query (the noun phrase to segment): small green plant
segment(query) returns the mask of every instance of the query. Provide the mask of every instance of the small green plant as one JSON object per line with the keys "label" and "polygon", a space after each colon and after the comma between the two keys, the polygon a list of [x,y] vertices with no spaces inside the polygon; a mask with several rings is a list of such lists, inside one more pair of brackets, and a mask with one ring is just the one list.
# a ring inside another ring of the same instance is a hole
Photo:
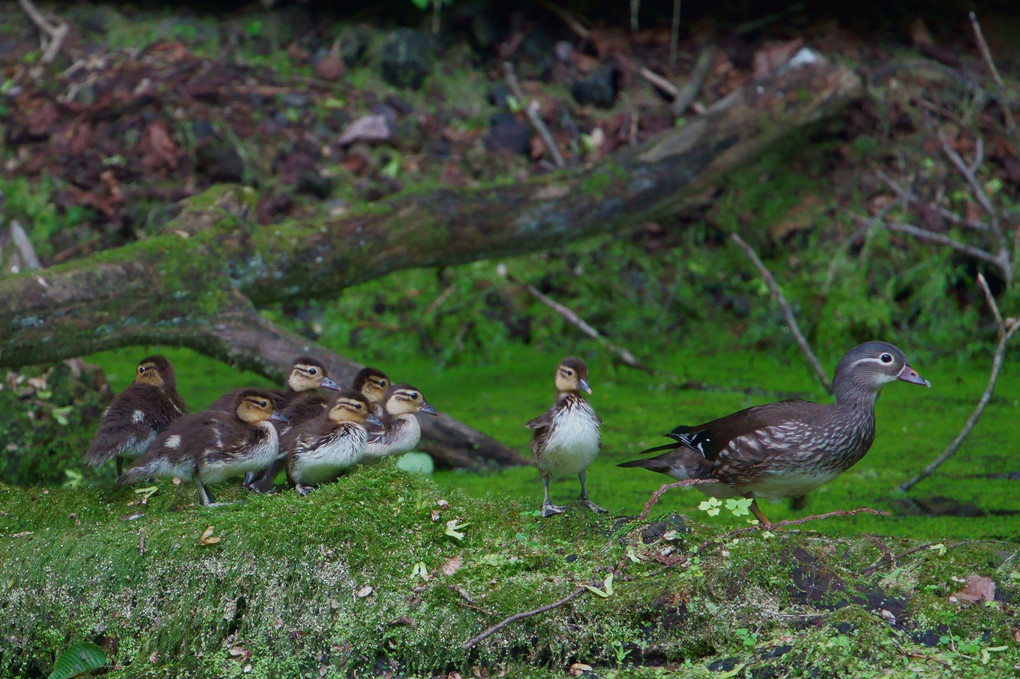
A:
{"label": "small green plant", "polygon": [[80,642],[71,646],[62,652],[55,661],[53,670],[47,679],[71,679],[107,666],[108,660],[102,648],[90,642]]}
{"label": "small green plant", "polygon": [[738,628],[734,630],[734,634],[741,640],[745,648],[752,649],[755,647],[758,642],[758,634],[746,628]]}

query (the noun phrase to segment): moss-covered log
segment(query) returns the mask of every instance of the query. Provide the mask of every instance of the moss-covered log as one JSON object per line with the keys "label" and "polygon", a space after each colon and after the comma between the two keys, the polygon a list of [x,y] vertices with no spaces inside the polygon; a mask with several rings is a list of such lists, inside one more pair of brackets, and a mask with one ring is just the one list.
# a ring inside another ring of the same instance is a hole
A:
{"label": "moss-covered log", "polygon": [[[741,166],[779,138],[837,111],[862,92],[859,79],[847,69],[819,63],[787,69],[728,99],[727,105],[667,132],[646,145],[622,151],[596,166],[580,167],[530,181],[461,189],[433,188],[404,193],[337,218],[320,218],[259,228],[247,219],[254,194],[248,189],[218,188],[193,199],[163,235],[67,264],[0,280],[0,367],[42,363],[116,347],[147,343],[177,343],[275,375],[288,363],[261,358],[258,340],[232,347],[230,324],[256,328],[254,304],[332,295],[347,286],[405,268],[464,262],[474,259],[536,251],[635,224],[670,209],[728,171]],[[425,421],[423,436],[437,450],[461,450],[461,459],[520,460],[514,453],[450,420]]]}
{"label": "moss-covered log", "polygon": [[[824,521],[812,526],[822,532],[781,530],[730,535],[659,509],[646,524],[575,509],[545,521],[510,499],[469,500],[385,464],[357,471],[308,495],[248,496],[240,504],[213,510],[195,507],[193,489],[165,483],[144,507],[130,489],[107,492],[0,488],[0,677],[46,677],[60,651],[81,640],[104,646],[111,661],[110,677],[216,676],[220,677],[423,676],[455,671],[465,676],[561,676],[575,662],[594,666],[599,673],[622,664],[636,667],[634,676],[711,676],[745,667],[744,676],[864,677],[879,669],[894,676],[957,677],[1014,675],[1020,656],[1016,639],[1016,565],[1008,560],[1016,545],[977,541],[927,546],[912,540],[856,536],[827,537]],[[596,587],[559,608],[508,625],[468,650],[462,644],[508,616],[553,602],[584,585]],[[994,604],[968,602],[960,593],[968,576],[984,576],[997,585]]]}

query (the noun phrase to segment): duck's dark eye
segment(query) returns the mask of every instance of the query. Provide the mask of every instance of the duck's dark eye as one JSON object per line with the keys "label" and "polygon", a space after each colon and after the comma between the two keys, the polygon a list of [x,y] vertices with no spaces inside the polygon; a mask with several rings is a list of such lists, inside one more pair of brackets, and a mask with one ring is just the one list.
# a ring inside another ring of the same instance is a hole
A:
{"label": "duck's dark eye", "polygon": [[359,410],[363,407],[362,406],[360,403],[356,403],[358,404],[355,404],[355,408]]}
{"label": "duck's dark eye", "polygon": [[267,402],[265,401],[259,401],[258,403],[260,407],[264,408],[267,407]]}
{"label": "duck's dark eye", "polygon": [[317,373],[317,369],[315,368],[310,368],[309,367],[308,372],[310,375],[316,375]]}
{"label": "duck's dark eye", "polygon": [[410,398],[414,400],[416,400],[419,398],[419,394],[415,392],[413,392],[410,394]]}
{"label": "duck's dark eye", "polygon": [[565,374],[569,377],[573,375],[573,371],[569,370],[565,370]]}
{"label": "duck's dark eye", "polygon": [[387,382],[385,379],[381,379],[378,383],[380,387],[384,388],[387,386]]}
{"label": "duck's dark eye", "polygon": [[882,362],[887,364],[892,362],[893,361],[893,357],[888,353],[884,353],[879,357]]}

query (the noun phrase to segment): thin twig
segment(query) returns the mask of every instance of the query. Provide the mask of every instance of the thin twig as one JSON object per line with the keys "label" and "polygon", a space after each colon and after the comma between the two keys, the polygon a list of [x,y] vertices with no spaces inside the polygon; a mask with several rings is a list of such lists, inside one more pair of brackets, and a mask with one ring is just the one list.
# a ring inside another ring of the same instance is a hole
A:
{"label": "thin twig", "polygon": [[714,61],[715,49],[710,45],[701,50],[687,79],[679,88],[670,109],[673,116],[680,116],[692,105],[702,89],[709,74],[711,65]]}
{"label": "thin twig", "polygon": [[23,228],[17,220],[12,220],[10,227],[10,231],[13,242],[25,265],[25,270],[35,270],[41,268],[41,264],[29,237]]}
{"label": "thin twig", "polygon": [[641,67],[638,73],[653,85],[667,94],[672,99],[676,99],[679,93],[679,89],[670,81],[665,77],[658,74],[646,67]]}
{"label": "thin twig", "polygon": [[463,588],[459,586],[447,585],[447,588],[451,591],[457,593],[463,601],[458,601],[457,603],[462,606],[489,616],[494,616],[496,614],[477,605]]}
{"label": "thin twig", "polygon": [[1007,329],[1000,312],[985,278],[979,271],[977,278],[978,282],[993,313],[996,323],[998,335],[1001,337],[1007,334]]}
{"label": "thin twig", "polygon": [[940,216],[954,224],[978,230],[988,231],[991,227],[985,222],[969,220],[941,206],[929,201],[924,201],[905,187],[899,184],[880,169],[875,168],[876,175],[902,198],[909,203],[921,206],[925,206],[937,212]]}
{"label": "thin twig", "polygon": [[674,0],[671,24],[669,63],[671,69],[674,69],[676,64],[678,43],[681,4],[681,0]]}
{"label": "thin twig", "polygon": [[[1001,77],[995,64],[990,50],[984,37],[983,32],[975,12],[971,10],[969,17],[980,51],[995,81],[1001,90],[1005,88],[1004,82]],[[1011,132],[1015,134],[1017,130],[1017,126],[1012,114],[1009,102],[1004,99],[999,99],[1000,104]]]}
{"label": "thin twig", "polygon": [[793,334],[798,345],[823,385],[830,394],[833,390],[831,382],[800,330],[790,306],[786,300],[773,276],[764,265],[753,249],[738,234],[734,233],[730,237],[745,253],[752,262],[758,269],[774,297],[780,306],[787,325]]}
{"label": "thin twig", "polygon": [[996,318],[999,341],[995,351],[988,383],[977,405],[959,434],[942,452],[938,457],[914,477],[898,487],[900,491],[906,492],[919,482],[932,474],[940,466],[958,451],[966,437],[974,427],[982,415],[993,394],[999,374],[1001,370],[1008,342],[1020,328],[1020,319],[1008,319],[1004,324],[996,303],[989,290],[983,276],[979,276],[978,281],[983,289]]}
{"label": "thin twig", "polygon": [[651,495],[642,512],[638,517],[639,521],[645,519],[650,511],[653,505],[657,503],[663,494],[668,490],[680,487],[690,487],[696,485],[704,485],[718,483],[718,479],[689,479],[685,480],[663,485]]}
{"label": "thin twig", "polygon": [[729,535],[734,535],[762,530],[769,530],[789,526],[799,525],[810,521],[823,520],[836,517],[847,517],[864,513],[879,516],[891,516],[890,512],[882,510],[877,510],[869,508],[860,508],[851,510],[838,510],[826,513],[804,517],[799,519],[787,520],[772,523],[766,526],[752,526],[744,527],[731,531]]}
{"label": "thin twig", "polygon": [[37,63],[44,65],[48,64],[54,60],[60,50],[69,30],[69,26],[66,22],[53,23],[35,7],[31,0],[19,0],[19,3],[24,11],[40,31],[40,42],[44,52]]}
{"label": "thin twig", "polygon": [[507,84],[514,96],[523,106],[531,124],[539,134],[558,168],[566,167],[565,161],[548,128],[542,119],[539,112],[540,105],[537,100],[527,101],[514,71],[513,65],[509,62],[504,62],[503,67]]}
{"label": "thin twig", "polygon": [[655,371],[638,360],[629,350],[614,343],[607,339],[580,317],[576,312],[548,297],[531,284],[523,283],[506,271],[505,266],[499,265],[498,272],[511,282],[524,287],[531,295],[557,313],[566,321],[580,330],[586,335],[600,343],[623,363],[628,366],[654,375]]}
{"label": "thin twig", "polygon": [[583,25],[571,14],[554,3],[547,0],[537,0],[541,5],[564,21],[566,25],[584,40],[589,40],[591,36],[591,31]]}
{"label": "thin twig", "polygon": [[955,240],[945,235],[930,231],[926,229],[905,223],[886,222],[885,225],[889,230],[907,234],[919,239],[935,244],[946,246],[969,255],[973,257],[993,264],[1002,271],[1004,275],[1008,277],[1008,265],[999,257],[979,248]]}
{"label": "thin twig", "polygon": [[486,638],[515,621],[535,616],[562,606],[576,598],[586,591],[586,587],[578,586],[574,591],[556,602],[531,610],[515,614],[507,618],[486,630],[480,634],[465,642],[461,646],[462,650],[468,650]]}

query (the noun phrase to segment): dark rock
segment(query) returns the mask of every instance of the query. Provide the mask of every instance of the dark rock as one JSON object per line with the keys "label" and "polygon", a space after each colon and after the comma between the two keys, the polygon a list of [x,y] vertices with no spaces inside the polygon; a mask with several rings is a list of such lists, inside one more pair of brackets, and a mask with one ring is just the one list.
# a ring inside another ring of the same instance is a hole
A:
{"label": "dark rock", "polygon": [[570,554],[565,557],[565,561],[569,563],[572,563],[576,561],[578,557],[577,554]]}
{"label": "dark rock", "polygon": [[344,33],[340,39],[339,48],[341,57],[343,61],[348,67],[352,67],[362,62],[367,52],[371,37],[371,32],[366,26],[357,26]]}
{"label": "dark rock", "polygon": [[489,96],[490,103],[500,108],[508,108],[508,101],[511,94],[509,87],[504,83],[498,83],[493,89]]}
{"label": "dark rock", "polygon": [[914,642],[929,647],[935,647],[939,644],[942,634],[935,630],[921,630],[911,634],[910,637]]}
{"label": "dark rock", "polygon": [[689,529],[681,516],[674,514],[662,521],[648,526],[642,530],[641,539],[643,544],[650,544],[659,540],[670,530],[674,530],[678,533],[688,533]]}
{"label": "dark rock", "polygon": [[615,103],[617,96],[619,75],[613,67],[604,65],[597,68],[585,77],[575,80],[572,86],[572,94],[577,102],[582,105],[592,105],[606,108],[610,107]]}
{"label": "dark rock", "polygon": [[737,665],[738,659],[735,657],[729,657],[718,660],[712,662],[707,665],[707,669],[712,672],[729,672]]}
{"label": "dark rock", "polygon": [[420,88],[431,69],[431,49],[429,39],[422,33],[409,29],[400,29],[391,34],[382,47],[381,65],[382,75],[387,82],[397,87]]}
{"label": "dark rock", "polygon": [[213,182],[239,183],[243,180],[244,164],[234,145],[215,140],[199,146],[196,152],[198,172],[204,175]]}
{"label": "dark rock", "polygon": [[793,646],[784,644],[764,651],[759,654],[762,659],[770,659],[780,657],[792,650]]}
{"label": "dark rock", "polygon": [[334,180],[314,170],[306,170],[300,174],[297,183],[297,189],[299,193],[308,194],[320,199],[328,198],[331,194],[334,186]]}
{"label": "dark rock", "polygon": [[490,129],[485,139],[486,147],[492,150],[505,150],[515,153],[525,154],[530,152],[531,129],[528,124],[517,119],[514,115],[507,113],[498,113],[490,117]]}

